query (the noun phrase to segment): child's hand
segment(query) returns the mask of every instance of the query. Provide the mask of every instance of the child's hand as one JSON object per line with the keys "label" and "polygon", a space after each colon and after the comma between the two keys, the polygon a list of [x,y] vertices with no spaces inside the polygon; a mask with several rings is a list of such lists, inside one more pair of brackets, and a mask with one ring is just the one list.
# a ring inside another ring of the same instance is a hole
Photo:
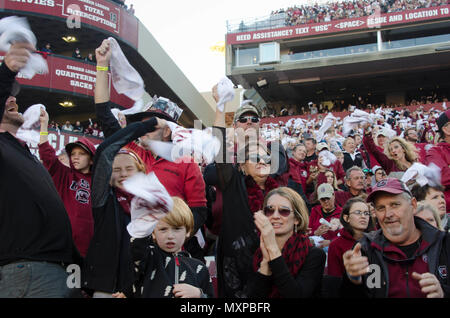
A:
{"label": "child's hand", "polygon": [[198,288],[188,284],[175,284],[174,287],[173,294],[174,294],[176,298],[200,298],[201,296],[201,290]]}

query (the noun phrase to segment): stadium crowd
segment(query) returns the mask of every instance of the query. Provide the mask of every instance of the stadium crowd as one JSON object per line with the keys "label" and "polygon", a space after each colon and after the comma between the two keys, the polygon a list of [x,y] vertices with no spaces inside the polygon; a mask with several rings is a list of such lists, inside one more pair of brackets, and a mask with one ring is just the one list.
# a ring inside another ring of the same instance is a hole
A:
{"label": "stadium crowd", "polygon": [[[0,297],[93,297],[97,298],[166,297],[188,298],[235,297],[289,298],[338,297],[399,298],[420,297],[437,298],[450,297],[450,278],[447,273],[450,262],[450,241],[448,215],[450,208],[450,113],[444,101],[438,109],[395,110],[387,107],[364,111],[355,107],[351,115],[340,119],[329,113],[324,117],[310,120],[295,118],[283,123],[261,125],[261,110],[247,100],[235,111],[232,128],[225,125],[226,102],[222,83],[213,87],[213,97],[218,104],[214,126],[209,135],[201,135],[200,141],[212,140],[203,148],[218,149],[212,161],[193,160],[189,154],[181,160],[171,160],[159,146],[178,145],[202,133],[176,126],[181,112],[177,105],[170,102],[154,103],[147,110],[128,115],[124,124],[110,109],[108,71],[111,66],[112,44],[105,39],[96,51],[97,70],[95,96],[96,122],[102,127],[105,139],[97,148],[85,137],[65,145],[70,164],[61,164],[48,140],[49,116],[42,107],[39,111],[39,151],[42,165],[18,136],[24,122],[13,92],[16,74],[25,66],[34,47],[30,44],[16,43],[11,46],[0,69],[0,173],[4,182],[0,183]],[[69,287],[67,268],[75,264],[81,269],[81,281]],[[81,125],[68,122],[61,128],[74,129]],[[215,261],[207,267],[206,260],[212,256]],[[210,274],[215,265],[217,277]]]}
{"label": "stadium crowd", "polygon": [[285,9],[280,9],[272,12],[271,15],[274,16],[285,12],[285,26],[291,26],[315,23],[328,22],[333,20],[346,19],[368,16],[376,14],[380,14],[433,7],[449,4],[447,0],[360,0],[346,0],[348,1],[332,2],[321,4],[316,3],[312,5],[308,4],[290,7]]}

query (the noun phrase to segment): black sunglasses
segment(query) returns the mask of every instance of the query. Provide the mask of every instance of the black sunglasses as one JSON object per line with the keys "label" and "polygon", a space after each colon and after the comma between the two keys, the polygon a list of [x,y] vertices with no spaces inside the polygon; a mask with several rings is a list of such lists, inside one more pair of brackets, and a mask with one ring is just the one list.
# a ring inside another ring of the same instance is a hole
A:
{"label": "black sunglasses", "polygon": [[277,210],[280,215],[284,217],[288,217],[290,215],[291,211],[290,209],[281,207],[277,208],[276,208],[272,206],[265,206],[263,210],[266,217],[268,217],[272,216],[275,212]]}
{"label": "black sunglasses", "polygon": [[268,155],[252,154],[248,156],[247,155],[246,161],[250,161],[252,163],[260,163],[261,161],[262,160],[264,164],[270,164],[271,162],[271,157],[272,156]]}
{"label": "black sunglasses", "polygon": [[241,123],[247,123],[250,119],[252,123],[257,123],[259,122],[259,118],[254,116],[245,116],[241,117],[237,120]]}

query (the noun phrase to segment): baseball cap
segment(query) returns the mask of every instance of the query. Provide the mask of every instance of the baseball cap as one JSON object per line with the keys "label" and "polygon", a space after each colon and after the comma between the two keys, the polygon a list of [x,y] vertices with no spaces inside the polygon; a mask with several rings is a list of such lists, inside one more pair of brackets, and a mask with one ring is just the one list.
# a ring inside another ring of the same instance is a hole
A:
{"label": "baseball cap", "polygon": [[321,142],[317,144],[316,149],[319,152],[326,148],[327,150],[328,148],[328,144],[323,142]]}
{"label": "baseball cap", "polygon": [[387,179],[379,181],[379,182],[375,184],[372,188],[372,190],[366,200],[368,202],[373,202],[374,199],[377,193],[382,192],[384,192],[397,195],[405,192],[412,196],[411,192],[405,184],[401,181],[397,179],[391,178],[387,178]]}
{"label": "baseball cap", "polygon": [[387,137],[387,135],[384,129],[381,129],[377,132],[376,137],[377,137],[381,135],[385,137]]}
{"label": "baseball cap", "polygon": [[233,121],[236,122],[243,114],[247,113],[251,113],[255,114],[259,119],[260,117],[260,115],[258,109],[254,106],[250,104],[246,104],[246,105],[240,107],[236,110]]}
{"label": "baseball cap", "polygon": [[70,158],[70,156],[71,152],[74,147],[80,147],[90,154],[92,158],[95,155],[96,149],[93,143],[88,140],[87,138],[83,137],[72,143],[69,143],[65,146],[66,152]]}
{"label": "baseball cap", "polygon": [[334,194],[334,190],[332,186],[328,183],[322,183],[317,189],[318,200],[325,198],[331,198]]}
{"label": "baseball cap", "polygon": [[442,132],[442,129],[447,122],[449,122],[450,116],[450,110],[448,110],[446,111],[440,115],[436,121],[436,123],[440,132]]}

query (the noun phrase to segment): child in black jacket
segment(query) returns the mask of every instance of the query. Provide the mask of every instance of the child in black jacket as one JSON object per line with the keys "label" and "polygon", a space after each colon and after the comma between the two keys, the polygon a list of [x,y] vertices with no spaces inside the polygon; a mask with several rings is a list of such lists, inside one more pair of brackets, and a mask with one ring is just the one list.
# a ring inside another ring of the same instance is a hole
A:
{"label": "child in black jacket", "polygon": [[146,237],[139,238],[129,229],[131,237],[131,253],[135,268],[135,281],[131,289],[123,294],[119,293],[112,295],[118,298],[128,297],[145,298],[205,298],[214,297],[212,282],[207,267],[200,261],[190,257],[188,253],[181,251],[183,244],[193,231],[194,223],[192,212],[184,201],[177,197],[173,197],[173,210],[159,220],[152,234]]}

